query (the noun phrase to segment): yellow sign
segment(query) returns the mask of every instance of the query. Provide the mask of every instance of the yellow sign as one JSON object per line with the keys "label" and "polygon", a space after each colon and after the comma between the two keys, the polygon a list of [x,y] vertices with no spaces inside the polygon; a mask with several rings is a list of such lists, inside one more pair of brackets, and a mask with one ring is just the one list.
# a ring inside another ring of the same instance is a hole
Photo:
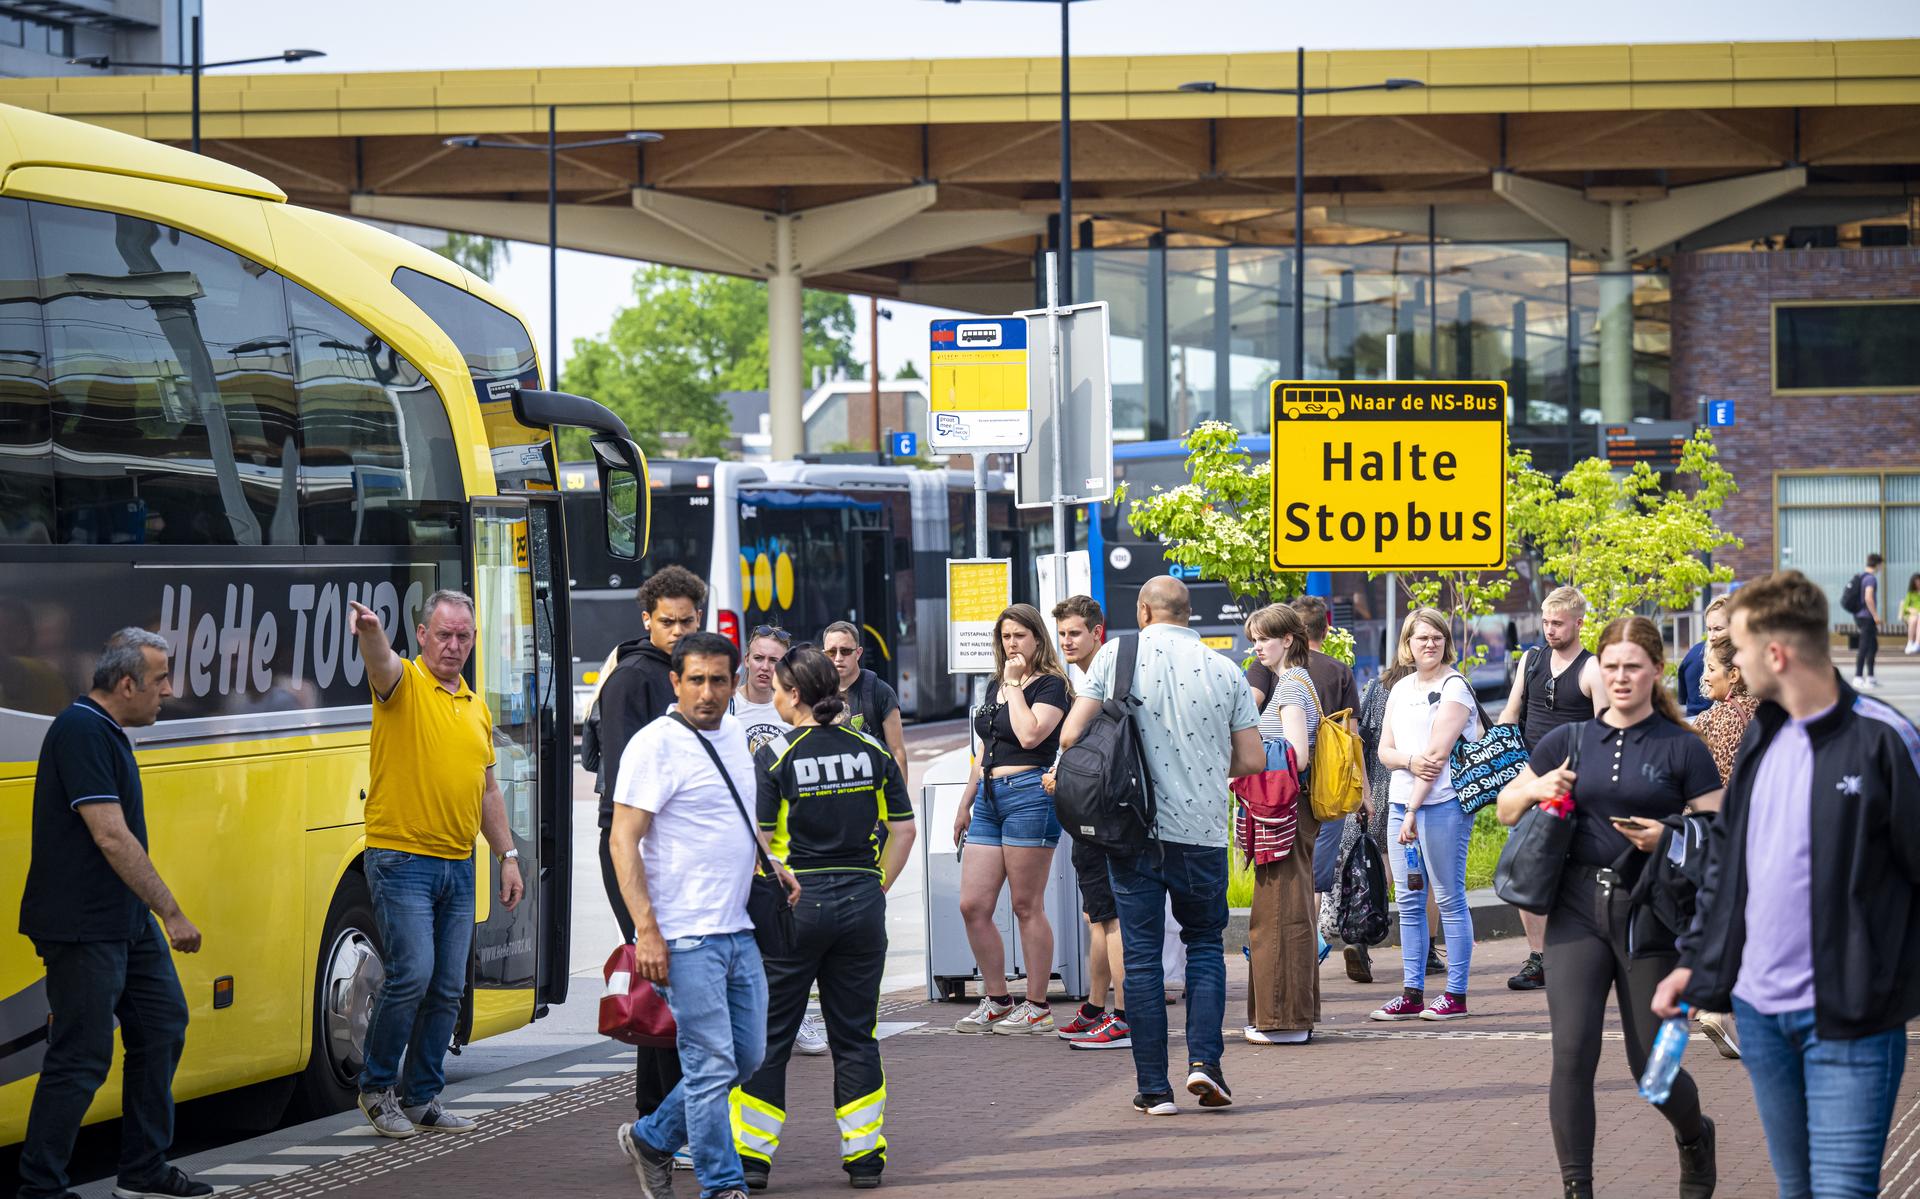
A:
{"label": "yellow sign", "polygon": [[1000,615],[1011,603],[1011,561],[1004,559],[948,560],[947,573],[949,609],[949,670],[953,673],[990,673],[994,668],[993,640],[994,626]]}
{"label": "yellow sign", "polygon": [[1274,570],[1496,570],[1505,564],[1506,427],[1507,391],[1501,381],[1419,382],[1274,381],[1271,388],[1272,504],[1271,558]]}

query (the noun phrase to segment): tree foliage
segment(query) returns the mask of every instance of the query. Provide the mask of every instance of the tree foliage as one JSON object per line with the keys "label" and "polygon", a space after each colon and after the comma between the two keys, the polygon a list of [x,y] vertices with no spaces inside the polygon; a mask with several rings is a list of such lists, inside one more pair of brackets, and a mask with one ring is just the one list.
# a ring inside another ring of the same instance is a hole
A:
{"label": "tree foliage", "polygon": [[1672,489],[1663,489],[1660,478],[1644,462],[1618,473],[1604,459],[1590,458],[1576,464],[1554,484],[1527,489],[1509,501],[1509,525],[1519,529],[1541,557],[1541,575],[1579,588],[1587,600],[1589,615],[1581,634],[1590,649],[1607,621],[1652,607],[1686,608],[1708,583],[1730,581],[1734,574],[1726,565],[1709,567],[1701,555],[1743,542],[1716,523],[1714,515],[1738,487],[1730,472],[1720,463],[1710,432],[1702,429],[1686,444]]}
{"label": "tree foliage", "polygon": [[508,241],[479,235],[449,231],[445,241],[434,250],[482,279],[491,281],[498,270],[508,259],[510,251]]}
{"label": "tree foliage", "polygon": [[[634,272],[634,302],[616,312],[606,337],[575,339],[563,376],[562,388],[600,400],[623,417],[644,451],[660,453],[668,436],[685,435],[685,453],[703,456],[724,455],[731,416],[717,398],[722,391],[766,389],[769,383],[766,285],[757,280],[648,265]],[[852,300],[840,294],[809,291],[802,294],[804,383],[821,374],[832,378],[854,366]]]}
{"label": "tree foliage", "polygon": [[1240,447],[1241,433],[1230,423],[1206,420],[1189,431],[1182,442],[1188,452],[1186,466],[1190,482],[1174,488],[1130,497],[1129,523],[1136,533],[1160,540],[1170,561],[1197,569],[1202,579],[1225,584],[1247,611],[1300,594],[1306,580],[1302,572],[1276,572],[1271,568],[1270,537],[1272,510],[1270,462],[1255,463]]}

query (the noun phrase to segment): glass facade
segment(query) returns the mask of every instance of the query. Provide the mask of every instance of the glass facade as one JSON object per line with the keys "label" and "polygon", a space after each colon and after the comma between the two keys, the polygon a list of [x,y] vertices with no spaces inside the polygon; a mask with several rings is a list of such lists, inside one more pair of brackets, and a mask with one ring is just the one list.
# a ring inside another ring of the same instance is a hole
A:
{"label": "glass facade", "polygon": [[[1308,247],[1305,263],[1305,376],[1328,379],[1385,379],[1387,335],[1396,333],[1397,377],[1405,379],[1498,378],[1509,385],[1511,442],[1551,470],[1594,452],[1600,414],[1601,275],[1580,272],[1563,242],[1402,244]],[[1247,432],[1265,432],[1268,383],[1291,374],[1295,262],[1290,245],[1079,250],[1074,256],[1076,295],[1110,302],[1115,434],[1121,441],[1176,438],[1201,419],[1225,419]],[[1668,288],[1664,275],[1633,276],[1632,417],[1667,418]]]}

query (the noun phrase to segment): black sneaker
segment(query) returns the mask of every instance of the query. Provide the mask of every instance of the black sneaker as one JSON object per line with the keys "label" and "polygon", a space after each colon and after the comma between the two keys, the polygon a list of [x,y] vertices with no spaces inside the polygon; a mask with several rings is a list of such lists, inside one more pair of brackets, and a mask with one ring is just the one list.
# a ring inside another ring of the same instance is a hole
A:
{"label": "black sneaker", "polygon": [[1186,1086],[1189,1092],[1199,1097],[1199,1102],[1202,1107],[1216,1108],[1229,1106],[1233,1103],[1230,1089],[1218,1064],[1192,1062]]}
{"label": "black sneaker", "polygon": [[770,1182],[770,1163],[741,1154],[741,1159],[745,1183],[749,1191],[758,1192],[768,1189]]}
{"label": "black sneaker", "polygon": [[142,1185],[120,1183],[113,1188],[113,1195],[118,1199],[195,1199],[215,1194],[214,1186],[193,1179],[176,1166],[169,1166],[158,1178]]}
{"label": "black sneaker", "polygon": [[634,1136],[633,1121],[621,1123],[616,1132],[617,1143],[623,1156],[631,1163],[640,1186],[641,1199],[672,1199],[672,1185],[675,1155],[656,1150]]}
{"label": "black sneaker", "polygon": [[1430,944],[1424,972],[1429,976],[1442,975],[1447,972],[1447,963],[1439,947]]}
{"label": "black sneaker", "polygon": [[1542,989],[1544,985],[1544,971],[1542,954],[1536,952],[1530,954],[1518,973],[1507,981],[1508,988],[1515,991],[1528,991]]}
{"label": "black sneaker", "polygon": [[1714,1121],[1702,1115],[1703,1135],[1691,1144],[1678,1144],[1680,1164],[1679,1196],[1683,1199],[1711,1199],[1717,1184],[1716,1141]]}
{"label": "black sneaker", "polygon": [[1178,1110],[1172,1093],[1136,1093],[1131,1104],[1137,1112],[1152,1116],[1169,1116],[1177,1114]]}
{"label": "black sneaker", "polygon": [[849,1172],[849,1184],[852,1189],[878,1189],[882,1184],[883,1178],[880,1171],[863,1171],[859,1172]]}
{"label": "black sneaker", "polygon": [[1368,984],[1373,982],[1369,950],[1365,945],[1349,944],[1343,950],[1346,972],[1350,980],[1356,983]]}

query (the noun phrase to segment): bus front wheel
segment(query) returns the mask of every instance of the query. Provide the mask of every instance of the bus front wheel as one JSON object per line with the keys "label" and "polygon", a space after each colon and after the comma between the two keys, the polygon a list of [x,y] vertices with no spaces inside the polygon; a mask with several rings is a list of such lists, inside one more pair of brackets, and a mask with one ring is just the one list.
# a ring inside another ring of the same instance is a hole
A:
{"label": "bus front wheel", "polygon": [[315,978],[310,1059],[300,1078],[296,1101],[309,1118],[346,1110],[354,1104],[358,1092],[357,1077],[362,1067],[368,1016],[385,976],[370,895],[364,876],[357,871],[348,872],[333,900],[322,937]]}

